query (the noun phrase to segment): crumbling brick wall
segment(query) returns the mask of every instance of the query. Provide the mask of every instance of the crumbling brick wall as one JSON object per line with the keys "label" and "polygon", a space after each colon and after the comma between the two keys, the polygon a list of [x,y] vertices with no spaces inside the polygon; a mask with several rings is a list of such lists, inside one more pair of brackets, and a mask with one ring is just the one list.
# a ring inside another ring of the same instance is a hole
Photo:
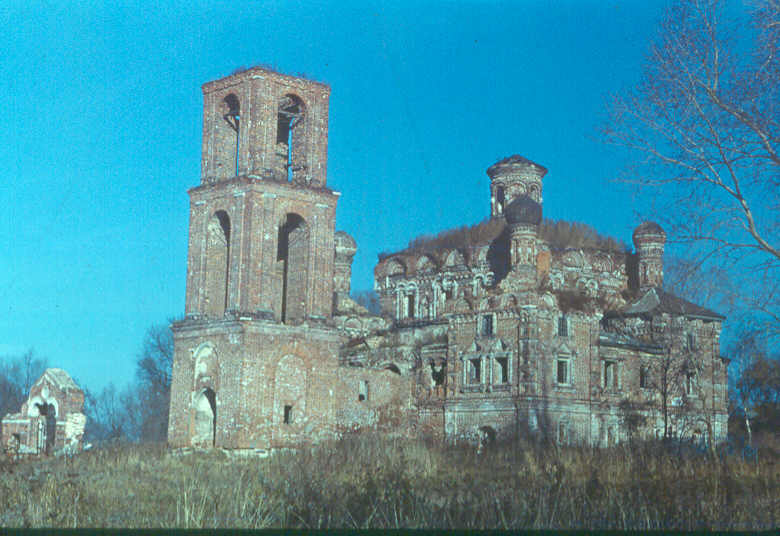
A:
{"label": "crumbling brick wall", "polygon": [[19,413],[6,415],[2,420],[2,446],[12,452],[23,454],[54,454],[64,449],[75,451],[81,449],[86,418],[83,413],[84,393],[63,369],[49,368],[31,387],[27,400],[23,403]]}

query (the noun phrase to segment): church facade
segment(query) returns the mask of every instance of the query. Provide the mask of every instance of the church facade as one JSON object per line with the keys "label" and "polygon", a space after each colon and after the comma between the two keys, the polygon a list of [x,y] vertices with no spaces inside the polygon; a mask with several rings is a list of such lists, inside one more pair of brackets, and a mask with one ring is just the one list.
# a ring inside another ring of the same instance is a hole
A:
{"label": "church facade", "polygon": [[636,254],[610,248],[572,248],[549,242],[541,231],[543,180],[547,169],[517,155],[490,166],[490,218],[473,237],[453,243],[428,242],[381,258],[375,269],[375,285],[382,311],[375,315],[350,299],[351,261],[358,247],[347,233],[335,230],[335,211],[340,194],[326,187],[329,88],[323,84],[257,67],[205,84],[201,184],[190,190],[190,221],[185,318],[173,325],[175,349],[168,439],[169,445],[259,450],[293,447],[364,429],[393,435],[435,437],[444,440],[489,440],[541,433],[561,442],[609,445],[634,437],[679,436],[721,440],[727,432],[727,364],[718,351],[722,316],[663,291],[664,230],[649,221],[634,232]]}

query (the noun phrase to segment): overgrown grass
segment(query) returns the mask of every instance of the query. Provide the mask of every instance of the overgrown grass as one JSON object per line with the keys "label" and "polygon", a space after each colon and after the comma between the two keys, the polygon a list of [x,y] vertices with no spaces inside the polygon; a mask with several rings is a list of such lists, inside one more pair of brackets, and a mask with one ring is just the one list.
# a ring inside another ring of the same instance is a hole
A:
{"label": "overgrown grass", "polygon": [[777,458],[766,455],[749,461],[735,455],[681,454],[651,444],[600,450],[520,442],[494,446],[477,455],[474,447],[431,444],[361,435],[293,453],[279,453],[267,459],[231,457],[221,452],[204,452],[173,456],[160,445],[112,446],[85,452],[70,460],[46,460],[5,463],[0,468],[0,527],[225,527],[248,528],[281,527],[324,528],[468,528],[711,529],[767,529],[777,527],[780,491]]}

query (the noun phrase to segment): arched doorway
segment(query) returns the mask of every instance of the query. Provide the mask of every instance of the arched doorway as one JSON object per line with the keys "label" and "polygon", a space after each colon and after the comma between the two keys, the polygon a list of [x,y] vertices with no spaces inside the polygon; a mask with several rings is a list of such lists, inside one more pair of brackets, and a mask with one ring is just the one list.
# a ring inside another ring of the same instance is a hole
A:
{"label": "arched doorway", "polygon": [[217,413],[216,400],[216,394],[211,388],[206,388],[197,397],[194,405],[195,415],[195,428],[192,443],[198,446],[206,446],[211,447],[215,446]]}
{"label": "arched doorway", "polygon": [[50,455],[54,450],[56,435],[56,406],[46,403],[35,404],[39,414],[38,429],[37,446],[38,452],[44,452]]}

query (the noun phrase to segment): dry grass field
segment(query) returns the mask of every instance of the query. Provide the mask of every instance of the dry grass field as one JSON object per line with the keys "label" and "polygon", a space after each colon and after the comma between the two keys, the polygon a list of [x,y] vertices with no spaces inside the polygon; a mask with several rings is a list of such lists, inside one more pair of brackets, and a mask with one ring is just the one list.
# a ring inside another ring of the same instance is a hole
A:
{"label": "dry grass field", "polygon": [[514,443],[492,446],[478,455],[473,447],[429,445],[419,441],[392,440],[363,435],[293,453],[279,453],[267,458],[240,458],[220,452],[196,452],[174,455],[160,445],[118,445],[96,448],[70,459],[3,460],[0,465],[0,527],[130,527],[249,528],[284,527],[313,528],[535,528],[751,530],[776,528],[780,519],[780,465],[775,454],[763,454],[748,460],[738,454],[683,452],[654,443],[597,450],[579,447],[563,448],[537,443]]}

